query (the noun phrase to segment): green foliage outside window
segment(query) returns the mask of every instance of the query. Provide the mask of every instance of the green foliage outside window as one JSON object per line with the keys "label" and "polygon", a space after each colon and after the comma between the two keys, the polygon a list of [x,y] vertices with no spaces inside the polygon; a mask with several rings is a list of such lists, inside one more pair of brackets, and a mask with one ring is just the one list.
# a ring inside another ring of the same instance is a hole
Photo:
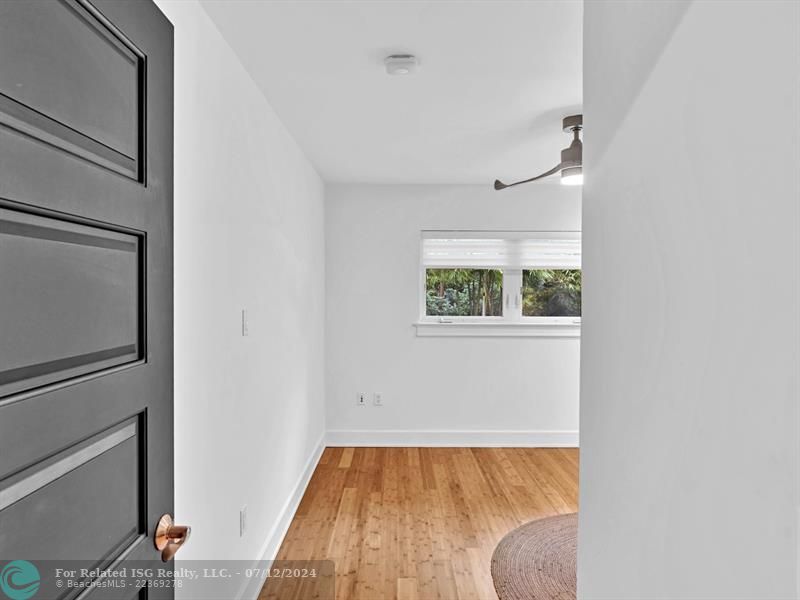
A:
{"label": "green foliage outside window", "polygon": [[426,269],[426,314],[430,316],[502,316],[502,271],[493,269]]}
{"label": "green foliage outside window", "polygon": [[522,312],[523,316],[581,316],[581,269],[538,269],[536,270],[523,270],[523,282],[522,293],[523,301]]}

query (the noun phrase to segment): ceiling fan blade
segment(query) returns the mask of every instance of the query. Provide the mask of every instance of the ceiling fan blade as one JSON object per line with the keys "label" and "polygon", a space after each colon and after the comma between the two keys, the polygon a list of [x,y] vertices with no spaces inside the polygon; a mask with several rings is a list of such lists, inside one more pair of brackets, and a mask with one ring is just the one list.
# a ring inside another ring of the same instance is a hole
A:
{"label": "ceiling fan blade", "polygon": [[494,185],[494,190],[501,190],[510,187],[534,181],[543,178],[547,177],[556,173],[566,166],[570,166],[562,162],[550,170],[535,177],[528,179],[509,184],[505,184],[499,180],[495,180]]}

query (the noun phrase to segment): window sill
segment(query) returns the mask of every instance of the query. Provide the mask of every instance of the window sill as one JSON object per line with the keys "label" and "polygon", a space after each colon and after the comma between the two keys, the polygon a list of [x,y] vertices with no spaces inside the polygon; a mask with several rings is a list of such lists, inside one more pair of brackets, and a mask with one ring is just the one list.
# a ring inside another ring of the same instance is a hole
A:
{"label": "window sill", "polygon": [[417,337],[557,337],[580,338],[581,323],[527,323],[523,322],[507,323],[494,322],[490,323],[468,322],[446,322],[422,321],[414,324]]}

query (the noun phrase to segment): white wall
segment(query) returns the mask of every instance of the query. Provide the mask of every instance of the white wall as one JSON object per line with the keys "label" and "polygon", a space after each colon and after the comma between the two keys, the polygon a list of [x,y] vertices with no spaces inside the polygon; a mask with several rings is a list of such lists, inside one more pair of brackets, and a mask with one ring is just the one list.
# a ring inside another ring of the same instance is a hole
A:
{"label": "white wall", "polygon": [[[417,338],[413,325],[419,318],[419,246],[421,229],[484,229],[580,230],[580,190],[549,183],[496,192],[487,186],[329,185],[326,191],[327,311],[326,327],[327,419],[330,443],[390,445],[440,443],[485,445],[495,443],[525,444],[535,440],[561,442],[565,437],[547,432],[571,432],[565,438],[577,440],[578,418],[579,339],[575,338]],[[356,405],[358,391],[384,393],[384,407]],[[545,432],[538,438],[530,432]]]}
{"label": "white wall", "polygon": [[[192,539],[178,555],[180,559],[253,559],[272,552],[280,541],[283,511],[324,433],[323,339],[324,333],[324,227],[322,182],[200,6],[193,0],[158,0],[158,4],[175,26],[175,513],[179,522],[193,525]],[[248,505],[248,532],[239,538],[239,508]],[[241,308],[249,309],[249,337],[241,337]]]}
{"label": "white wall", "polygon": [[585,2],[584,86],[586,182],[583,207],[584,305],[582,353],[579,597],[586,599],[785,599],[797,597],[798,443],[798,372],[800,368],[800,180],[800,5],[796,2],[698,2]]}

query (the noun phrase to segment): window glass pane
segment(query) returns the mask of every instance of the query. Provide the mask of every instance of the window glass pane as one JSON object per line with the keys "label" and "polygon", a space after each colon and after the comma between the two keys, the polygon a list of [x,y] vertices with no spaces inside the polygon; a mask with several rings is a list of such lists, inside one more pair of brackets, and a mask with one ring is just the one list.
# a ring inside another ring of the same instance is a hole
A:
{"label": "window glass pane", "polygon": [[426,269],[426,315],[433,316],[502,316],[502,271],[495,269]]}
{"label": "window glass pane", "polygon": [[523,301],[522,312],[523,316],[581,316],[581,269],[536,269],[534,270],[523,270],[523,278],[522,293]]}

